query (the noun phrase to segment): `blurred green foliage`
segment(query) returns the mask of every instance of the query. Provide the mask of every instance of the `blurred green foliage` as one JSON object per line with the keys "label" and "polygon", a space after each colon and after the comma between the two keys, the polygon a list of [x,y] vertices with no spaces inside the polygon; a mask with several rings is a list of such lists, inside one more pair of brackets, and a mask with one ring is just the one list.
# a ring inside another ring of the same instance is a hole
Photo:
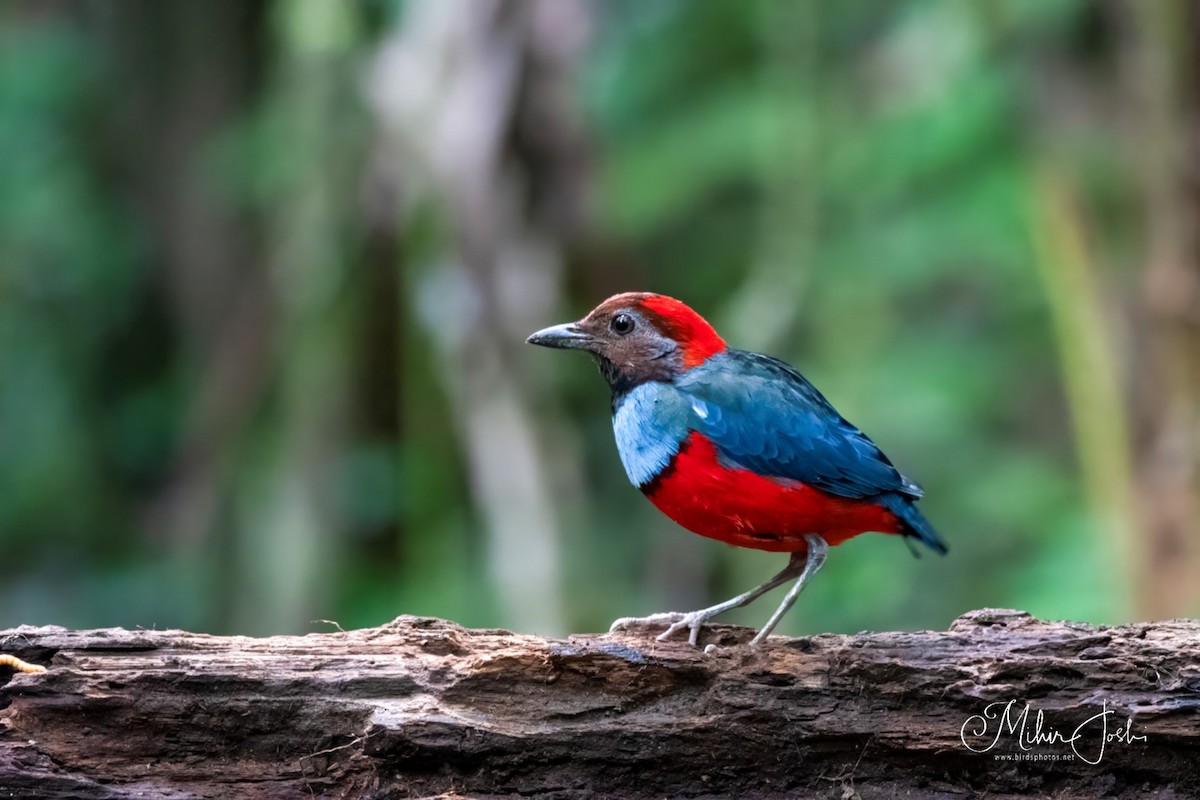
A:
{"label": "blurred green foliage", "polygon": [[[364,200],[380,158],[362,75],[422,5],[363,3],[334,10],[309,0],[214,15],[232,28],[189,26],[197,4],[6,4],[0,30],[0,624],[180,626],[251,633],[310,629],[314,617],[352,626],[377,624],[401,613],[435,614],[473,625],[527,626],[502,612],[444,359],[421,313],[421,297],[447,268],[453,221],[434,205],[373,220]],[[677,295],[712,320],[733,344],[789,359],[928,490],[924,508],[951,545],[949,557],[912,559],[900,541],[865,535],[837,549],[780,632],[936,626],[978,606],[1015,606],[1045,617],[1116,621],[1131,615],[1129,589],[1083,500],[1046,296],[1030,242],[1037,165],[1058,158],[1075,172],[1112,253],[1130,252],[1138,235],[1124,223],[1129,180],[1112,130],[1048,130],[1039,109],[1062,100],[1047,71],[1102,82],[1114,55],[1088,2],[834,2],[625,0],[587,4],[593,36],[572,83],[591,149],[585,243],[571,245],[558,321],[580,315],[611,291],[641,289]],[[780,557],[733,550],[685,533],[661,517],[626,484],[611,441],[604,387],[585,362],[517,348],[545,396],[579,438],[584,497],[561,530],[559,603],[571,629],[600,629],[613,617],[716,602],[775,573]],[[288,469],[311,462],[325,494],[317,516],[289,498]],[[242,372],[210,371],[220,337],[248,353]],[[195,531],[185,530],[180,491],[209,516]],[[302,557],[320,568],[298,585],[277,579]],[[759,625],[770,612],[768,599],[730,619]],[[258,296],[262,314],[244,322],[239,303]]]}

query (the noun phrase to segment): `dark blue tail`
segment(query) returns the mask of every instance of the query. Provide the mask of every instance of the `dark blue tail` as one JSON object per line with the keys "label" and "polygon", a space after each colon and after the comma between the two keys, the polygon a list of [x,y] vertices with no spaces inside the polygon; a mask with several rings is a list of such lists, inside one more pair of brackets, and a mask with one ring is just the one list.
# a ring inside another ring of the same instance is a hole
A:
{"label": "dark blue tail", "polygon": [[918,509],[911,498],[897,493],[889,493],[880,496],[880,504],[894,513],[904,524],[907,529],[903,534],[917,539],[934,551],[943,555],[948,552],[947,546],[940,538],[933,527]]}

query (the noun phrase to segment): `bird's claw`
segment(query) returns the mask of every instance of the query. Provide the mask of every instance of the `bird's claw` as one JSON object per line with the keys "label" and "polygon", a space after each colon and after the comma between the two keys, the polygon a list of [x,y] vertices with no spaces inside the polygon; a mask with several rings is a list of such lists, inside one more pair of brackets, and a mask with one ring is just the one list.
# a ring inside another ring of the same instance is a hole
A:
{"label": "bird's claw", "polygon": [[667,624],[667,629],[656,637],[656,641],[665,641],[677,632],[686,628],[690,631],[688,640],[691,645],[696,646],[699,632],[704,623],[714,615],[702,610],[688,613],[678,612],[664,612],[650,615],[646,617],[629,617],[617,619],[610,627],[610,632],[625,630],[630,627],[637,626]]}
{"label": "bird's claw", "polygon": [[664,624],[672,625],[687,615],[680,612],[663,612],[643,617],[625,617],[617,619],[610,625],[609,633],[640,626]]}

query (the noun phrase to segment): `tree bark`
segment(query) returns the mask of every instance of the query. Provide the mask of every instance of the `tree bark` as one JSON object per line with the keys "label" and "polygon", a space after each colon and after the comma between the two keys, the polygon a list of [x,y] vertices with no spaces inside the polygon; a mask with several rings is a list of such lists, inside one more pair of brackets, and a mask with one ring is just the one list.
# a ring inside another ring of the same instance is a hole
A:
{"label": "tree bark", "polygon": [[[50,667],[44,674],[20,674],[0,665],[0,796],[51,798],[344,798],[541,796],[552,797],[1010,797],[1191,797],[1200,789],[1200,622],[1174,621],[1107,627],[1039,621],[1017,611],[980,610],[958,619],[947,632],[888,632],[773,639],[759,650],[746,646],[751,630],[726,627],[705,629],[705,651],[680,641],[656,642],[650,630],[552,640],[495,630],[471,630],[437,619],[404,617],[377,629],[256,639],[165,631],[93,630],[24,627],[0,632],[0,651]],[[1024,739],[1033,738],[1037,712],[1044,712],[1042,731],[1070,738],[1080,722],[1079,756],[1064,742],[1018,746],[1015,732],[989,746],[1009,700],[1011,722],[1028,705]],[[1074,756],[1071,760],[1006,760],[1024,751],[1037,758]]]}

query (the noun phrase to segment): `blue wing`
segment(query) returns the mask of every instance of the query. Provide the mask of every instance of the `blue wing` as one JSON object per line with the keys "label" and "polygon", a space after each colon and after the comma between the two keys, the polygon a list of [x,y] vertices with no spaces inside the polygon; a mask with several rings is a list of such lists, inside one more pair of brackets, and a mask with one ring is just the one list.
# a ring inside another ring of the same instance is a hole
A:
{"label": "blue wing", "polygon": [[787,364],[764,355],[729,349],[676,379],[676,386],[691,399],[693,415],[690,426],[713,441],[720,456],[730,463],[766,476],[796,480],[839,496],[858,499],[894,492],[912,499],[921,497],[921,488],[903,476],[868,437],[844,419],[807,380]]}

